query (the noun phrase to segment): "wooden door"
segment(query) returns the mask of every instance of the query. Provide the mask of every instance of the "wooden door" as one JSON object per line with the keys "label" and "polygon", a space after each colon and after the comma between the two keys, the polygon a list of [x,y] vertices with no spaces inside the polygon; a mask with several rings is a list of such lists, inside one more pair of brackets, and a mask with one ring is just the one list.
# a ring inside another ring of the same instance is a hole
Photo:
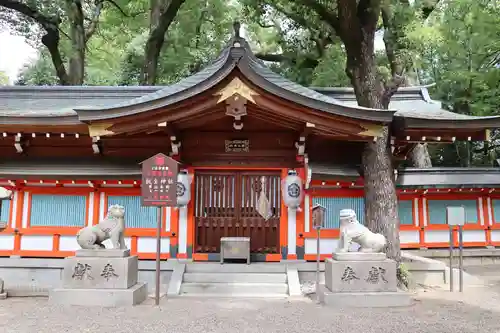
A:
{"label": "wooden door", "polygon": [[[220,237],[251,237],[251,253],[279,253],[279,223],[281,212],[281,201],[280,192],[281,184],[279,172],[225,172],[197,172],[195,176],[194,209],[196,245],[195,252],[208,253],[215,253],[220,251]],[[262,189],[269,203],[270,211],[270,217],[266,221],[259,213],[256,208]]]}

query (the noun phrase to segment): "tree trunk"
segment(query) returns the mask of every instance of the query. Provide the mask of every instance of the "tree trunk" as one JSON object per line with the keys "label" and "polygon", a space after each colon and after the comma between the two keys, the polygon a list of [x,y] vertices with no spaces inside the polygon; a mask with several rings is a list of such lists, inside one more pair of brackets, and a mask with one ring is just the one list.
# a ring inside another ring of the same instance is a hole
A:
{"label": "tree trunk", "polygon": [[70,27],[71,51],[69,58],[69,81],[70,85],[82,85],[84,81],[85,55],[86,35],[84,25],[84,17],[81,0],[67,0],[68,9],[67,9]]}
{"label": "tree trunk", "polygon": [[[367,227],[373,231],[384,235],[387,239],[386,253],[388,257],[400,263],[399,221],[398,214],[397,199],[392,161],[392,156],[389,143],[389,128],[385,126],[380,137],[374,142],[367,143],[364,149],[362,157],[364,182],[365,210],[365,219]],[[350,77],[356,96],[359,106],[381,109],[387,109],[390,97],[387,98],[386,91],[377,74],[374,50],[374,41],[375,27],[377,15],[372,29],[363,27],[360,28],[356,37],[351,39],[352,34],[343,34],[348,37],[344,40],[347,56],[346,73]],[[339,18],[342,14],[342,10],[339,6]],[[353,30],[349,28],[343,31]]]}
{"label": "tree trunk", "polygon": [[362,156],[364,177],[365,213],[365,220],[368,228],[375,232],[383,234],[387,239],[387,243],[386,252],[388,257],[400,263],[400,247],[399,230],[398,203],[394,179],[394,172],[391,161],[391,153],[388,144],[389,129],[386,126],[383,131],[383,135],[375,142],[371,143],[367,143]]}
{"label": "tree trunk", "polygon": [[155,85],[157,78],[157,72],[159,57],[165,40],[165,36],[178,11],[185,0],[150,0],[150,32],[145,46],[144,57],[144,61],[141,76],[141,85]]}
{"label": "tree trunk", "polygon": [[[406,0],[398,0],[396,7],[388,1],[384,5],[381,10],[384,27],[384,34],[383,38],[387,56],[390,65],[392,76],[403,76],[403,80],[402,85],[406,86],[410,86],[414,84],[420,84],[411,75],[416,73],[412,60],[403,56],[403,52],[406,47],[403,43],[404,37],[404,32],[405,24],[409,17],[407,11],[411,11],[410,3]],[[410,157],[414,167],[421,168],[428,168],[432,167],[432,163],[430,157],[427,144],[417,144],[415,148],[411,151]]]}
{"label": "tree trunk", "polygon": [[432,163],[428,149],[427,144],[416,144],[410,155],[411,161],[412,161],[412,165],[417,168],[430,168],[432,167]]}

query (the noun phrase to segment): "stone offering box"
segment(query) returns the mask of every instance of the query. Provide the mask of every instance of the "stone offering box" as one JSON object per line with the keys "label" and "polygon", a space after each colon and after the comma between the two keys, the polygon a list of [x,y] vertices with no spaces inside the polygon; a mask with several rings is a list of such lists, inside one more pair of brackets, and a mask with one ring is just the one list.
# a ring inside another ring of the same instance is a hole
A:
{"label": "stone offering box", "polygon": [[250,238],[246,237],[222,237],[221,240],[221,244],[220,263],[223,264],[225,259],[246,259],[248,264],[250,264]]}
{"label": "stone offering box", "polygon": [[62,304],[97,306],[122,306],[139,304],[147,298],[147,284],[138,282],[138,256],[130,256],[130,250],[112,249],[102,250],[76,250],[76,256],[65,258],[62,280],[62,288],[53,289],[49,295],[51,301]]}
{"label": "stone offering box", "polygon": [[411,304],[411,299],[408,293],[399,292],[397,287],[396,266],[396,262],[386,258],[385,253],[372,253],[349,252],[345,253],[334,253],[332,259],[326,259],[325,264],[325,288],[319,292],[320,298],[324,304],[329,305],[353,307],[375,307],[398,306],[406,306]]}

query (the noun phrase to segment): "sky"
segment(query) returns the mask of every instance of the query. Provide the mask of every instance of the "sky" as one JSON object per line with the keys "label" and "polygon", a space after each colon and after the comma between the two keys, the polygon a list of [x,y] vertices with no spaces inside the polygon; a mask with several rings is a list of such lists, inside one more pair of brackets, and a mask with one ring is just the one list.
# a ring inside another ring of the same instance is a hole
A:
{"label": "sky", "polygon": [[11,85],[17,77],[18,72],[22,69],[23,65],[32,59],[36,58],[37,54],[35,50],[25,42],[24,37],[12,35],[8,30],[0,31],[0,70],[6,73],[9,77]]}

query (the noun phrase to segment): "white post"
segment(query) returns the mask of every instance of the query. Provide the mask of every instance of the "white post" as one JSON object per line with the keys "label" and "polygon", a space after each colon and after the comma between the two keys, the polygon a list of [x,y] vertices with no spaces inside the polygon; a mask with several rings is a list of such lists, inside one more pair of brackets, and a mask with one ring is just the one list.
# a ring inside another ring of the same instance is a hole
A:
{"label": "white post", "polygon": [[181,254],[186,254],[187,252],[187,207],[185,206],[183,207],[179,207],[179,220],[178,241],[178,253]]}
{"label": "white post", "polygon": [[296,220],[297,210],[294,208],[288,208],[288,255],[296,255]]}

